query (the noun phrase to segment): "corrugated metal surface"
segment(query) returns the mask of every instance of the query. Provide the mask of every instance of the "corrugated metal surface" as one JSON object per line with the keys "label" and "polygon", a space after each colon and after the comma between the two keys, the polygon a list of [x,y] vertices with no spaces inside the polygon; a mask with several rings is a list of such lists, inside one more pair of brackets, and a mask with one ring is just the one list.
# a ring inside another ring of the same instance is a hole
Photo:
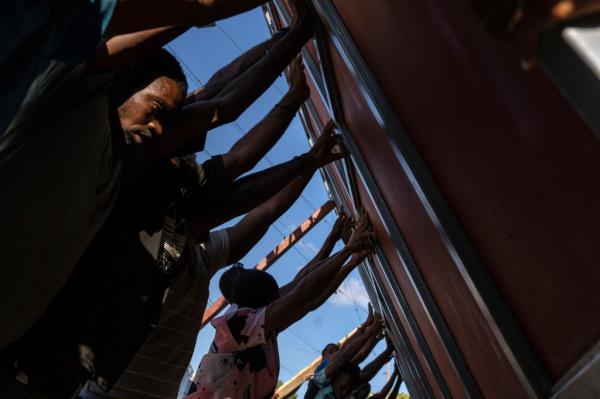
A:
{"label": "corrugated metal surface", "polygon": [[[348,208],[361,207],[370,216],[378,241],[377,253],[362,272],[372,298],[389,319],[408,385],[414,397],[546,397],[560,380],[600,338],[600,303],[595,292],[600,283],[600,233],[600,146],[595,135],[541,70],[523,71],[512,50],[489,35],[467,1],[424,0],[420,2],[339,0],[313,0],[320,22],[315,39],[304,52],[313,96],[302,112],[308,135],[315,137],[330,117],[338,122],[350,155],[348,161],[328,168],[325,175],[331,195]],[[287,25],[290,7],[280,0],[266,7],[278,25]]]}

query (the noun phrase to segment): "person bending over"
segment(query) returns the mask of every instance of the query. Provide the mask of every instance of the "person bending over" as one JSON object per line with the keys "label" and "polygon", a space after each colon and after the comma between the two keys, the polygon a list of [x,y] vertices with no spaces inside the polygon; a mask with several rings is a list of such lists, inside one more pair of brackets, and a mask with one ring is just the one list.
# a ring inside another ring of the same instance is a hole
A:
{"label": "person bending over", "polygon": [[[0,26],[6,27],[0,52],[0,70],[7,79],[3,80],[3,90],[0,95],[0,137],[24,100],[28,90],[38,75],[55,61],[77,65],[93,54],[98,45],[103,57],[113,61],[123,59],[122,52],[138,54],[151,43],[146,43],[137,50],[135,44],[142,44],[140,38],[131,43],[131,36],[136,36],[136,31],[144,31],[137,36],[148,36],[148,31],[168,31],[171,38],[178,36],[173,31],[181,33],[193,26],[204,26],[212,22],[238,14],[264,4],[266,0],[199,0],[193,1],[171,0],[74,0],[67,2],[43,3],[32,0],[4,0],[0,14]],[[121,37],[109,45],[101,41],[105,38]],[[126,39],[130,41],[122,48],[118,48]]]}
{"label": "person bending over", "polygon": [[290,62],[313,32],[308,12],[298,12],[295,24],[265,54],[242,73],[232,79],[210,100],[188,102],[186,95],[187,86],[184,75],[175,59],[164,51],[155,51],[118,70],[102,71],[93,68],[93,63],[74,66],[55,61],[35,80],[27,98],[0,141],[0,218],[3,222],[3,232],[0,236],[0,264],[12,266],[3,268],[0,280],[0,348],[12,342],[33,325],[72,272],[73,268],[111,211],[121,185],[138,170],[140,165],[155,160],[170,158],[202,138],[205,131],[233,120],[261,94]]}
{"label": "person bending over", "polygon": [[[133,230],[126,212],[111,218],[85,254],[75,272],[39,323],[18,345],[17,357],[22,372],[30,376],[30,382],[46,392],[71,392],[87,379],[94,379],[103,389],[109,389],[123,372],[146,339],[146,343],[139,351],[139,357],[155,359],[156,363],[175,365],[170,375],[176,380],[181,378],[192,352],[207,298],[210,278],[216,270],[241,258],[262,236],[270,224],[289,207],[318,168],[343,155],[332,152],[337,142],[331,128],[322,134],[312,149],[301,157],[302,168],[294,160],[245,178],[252,190],[261,190],[261,194],[280,191],[277,195],[248,214],[234,227],[194,238],[184,226],[212,209],[215,214],[221,208],[204,206],[200,213],[186,215],[176,196],[166,213],[159,207],[147,207],[139,220],[149,226],[154,219],[162,230],[162,240],[139,240],[139,231],[143,226]],[[168,180],[164,174],[155,174],[153,181],[157,196],[180,192],[176,185],[194,175],[194,168],[184,168],[185,162],[179,159],[181,171]],[[250,133],[255,140],[241,139],[249,144],[258,139],[278,134],[272,131],[284,130],[291,118],[286,118]],[[181,268],[183,248],[176,248],[180,240],[184,245],[191,240],[201,244],[183,258],[192,259],[198,270]],[[140,191],[148,196],[128,202],[133,204],[129,212],[134,215],[140,211],[140,204],[151,204],[155,198],[148,192]],[[182,314],[191,320],[183,335],[176,334]],[[167,353],[156,348],[170,343],[175,340],[180,351]],[[157,327],[148,338],[161,312],[165,289],[170,286],[164,308]],[[57,375],[62,375],[61,380],[71,383],[56,387]],[[165,397],[175,384],[165,384],[163,393]],[[251,168],[253,157],[244,158]],[[135,377],[132,373],[126,377],[130,383]],[[191,201],[190,208],[202,204]],[[245,148],[238,142],[233,148]],[[164,370],[156,369],[158,378]],[[190,300],[180,301],[185,295]],[[63,359],[69,359],[68,368]],[[259,146],[266,152],[269,147]],[[117,205],[115,212],[123,208]],[[170,192],[167,187],[174,184]]]}
{"label": "person bending over", "polygon": [[211,321],[217,332],[209,353],[202,358],[196,376],[197,391],[186,398],[190,399],[213,398],[263,398],[272,396],[278,380],[279,368],[279,355],[277,347],[277,338],[278,334],[313,310],[319,307],[339,286],[345,278],[366,256],[370,250],[368,226],[366,220],[361,220],[345,247],[338,253],[319,262],[288,290],[281,290],[273,277],[268,273],[254,269],[243,270],[234,281],[231,298],[236,307],[224,315]]}

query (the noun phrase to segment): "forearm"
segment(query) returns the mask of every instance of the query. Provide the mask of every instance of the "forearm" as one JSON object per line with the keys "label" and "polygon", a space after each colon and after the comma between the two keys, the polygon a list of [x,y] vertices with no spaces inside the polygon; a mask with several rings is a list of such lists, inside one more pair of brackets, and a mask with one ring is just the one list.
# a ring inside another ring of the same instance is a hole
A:
{"label": "forearm", "polygon": [[324,261],[316,268],[299,281],[293,291],[297,295],[302,292],[302,300],[299,304],[302,309],[306,311],[312,310],[318,301],[314,300],[315,296],[321,298],[323,292],[330,289],[331,281],[334,280],[342,266],[350,254],[347,251],[343,250]]}
{"label": "forearm", "polygon": [[250,49],[245,52],[230,63],[215,73],[209,80],[204,87],[198,89],[187,96],[186,103],[187,104],[197,101],[203,101],[217,97],[228,84],[261,58],[266,54],[266,50],[272,47],[282,37],[284,30],[269,39]]}
{"label": "forearm", "polygon": [[327,287],[314,297],[311,304],[311,310],[314,310],[321,306],[327,299],[333,295],[353,269],[353,266],[343,266],[338,272],[329,282]]}
{"label": "forearm", "polygon": [[315,296],[327,286],[328,280],[333,278],[339,269],[350,254],[347,251],[343,250],[326,260],[319,268],[308,275],[301,281],[288,293],[270,305],[266,316],[265,327],[268,331],[281,331],[306,315],[310,310],[311,298]]}
{"label": "forearm", "polygon": [[310,25],[301,25],[291,29],[278,41],[274,45],[269,52],[262,57],[242,74],[234,80],[219,94],[219,98],[223,99],[225,105],[221,111],[222,117],[215,122],[215,126],[233,121],[265,91],[298,53],[311,34]]}
{"label": "forearm", "polygon": [[133,33],[114,36],[98,47],[86,63],[86,71],[97,72],[115,70],[119,70],[130,63],[151,52],[160,48],[180,35],[189,29],[188,27],[174,26],[169,26],[141,31]]}
{"label": "forearm", "polygon": [[105,33],[107,37],[165,26],[202,26],[227,17],[232,16],[251,9],[263,4],[267,0],[199,0],[195,1],[183,0],[119,0]]}
{"label": "forearm", "polygon": [[305,173],[309,179],[315,171],[304,171],[296,160],[289,161],[239,179],[232,184],[226,196],[220,200],[221,208],[211,209],[208,213],[200,208],[187,223],[192,235],[202,235],[207,231],[233,218],[252,210],[283,189],[287,184],[298,176]]}
{"label": "forearm", "polygon": [[286,104],[285,108],[281,106],[276,106],[255,126],[250,131],[234,144],[228,153],[223,156],[225,167],[225,175],[228,180],[232,181],[255,166],[275,144],[279,140],[290,124],[294,117],[302,102],[294,92],[288,92],[280,102]]}
{"label": "forearm", "polygon": [[233,121],[265,91],[297,53],[310,35],[310,25],[306,28],[302,25],[290,30],[274,45],[269,53],[263,57],[228,85],[219,96],[211,100],[195,102],[185,106],[175,125],[170,129],[169,133],[162,136],[168,138],[161,140],[152,139],[153,143],[147,151],[146,159],[151,160],[173,156],[184,151],[188,152],[201,150],[197,147],[197,134],[205,134],[208,130]]}
{"label": "forearm", "polygon": [[373,334],[376,334],[377,331],[372,327],[363,334],[356,339],[351,342],[346,344],[337,352],[332,356],[327,366],[326,367],[325,372],[328,378],[332,378],[336,373],[339,368],[345,363],[351,360],[354,353],[360,349]]}
{"label": "forearm", "polygon": [[[370,397],[370,399],[385,399],[397,380],[397,372],[395,371],[392,376],[388,380],[381,390]],[[396,395],[391,398],[396,399]]]}
{"label": "forearm", "polygon": [[[302,155],[300,160],[294,159],[278,165],[273,166],[264,170],[238,179],[232,184],[230,192],[226,201],[228,207],[242,206],[246,209],[251,209],[264,202],[278,193],[289,183],[297,177],[303,177],[302,181],[299,185],[306,184],[310,179],[316,170]],[[294,191],[289,191],[289,196]]]}
{"label": "forearm", "polygon": [[280,288],[280,294],[283,295],[289,292],[309,273],[320,266],[320,264],[324,262],[324,260],[317,261],[312,260],[304,266],[296,275],[293,280]]}
{"label": "forearm", "polygon": [[350,361],[354,364],[357,365],[361,364],[368,356],[379,341],[378,337],[374,334],[359,350],[354,353]]}
{"label": "forearm", "polygon": [[339,232],[332,230],[329,234],[322,246],[318,252],[312,260],[312,262],[316,262],[324,259],[329,256],[335,245],[339,239]]}
{"label": "forearm", "polygon": [[379,371],[390,359],[390,352],[386,350],[376,357],[376,359],[371,362],[361,370],[360,379],[359,383],[365,383],[371,380]]}
{"label": "forearm", "polygon": [[297,200],[310,178],[306,176],[298,177],[280,192],[261,205],[250,212],[237,224],[232,228],[228,229],[230,244],[229,264],[239,260],[265,235],[269,227]]}

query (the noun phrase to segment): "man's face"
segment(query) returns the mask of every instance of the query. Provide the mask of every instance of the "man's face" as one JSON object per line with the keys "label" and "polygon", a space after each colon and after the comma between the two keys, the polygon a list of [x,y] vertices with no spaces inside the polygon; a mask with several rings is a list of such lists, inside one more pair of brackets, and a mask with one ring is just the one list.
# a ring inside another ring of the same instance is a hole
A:
{"label": "man's face", "polygon": [[155,80],[149,85],[143,89],[135,93],[119,106],[118,113],[121,128],[124,134],[125,139],[128,145],[132,145],[139,144],[152,138],[162,135],[166,127],[173,119],[185,94],[173,79],[162,77]]}

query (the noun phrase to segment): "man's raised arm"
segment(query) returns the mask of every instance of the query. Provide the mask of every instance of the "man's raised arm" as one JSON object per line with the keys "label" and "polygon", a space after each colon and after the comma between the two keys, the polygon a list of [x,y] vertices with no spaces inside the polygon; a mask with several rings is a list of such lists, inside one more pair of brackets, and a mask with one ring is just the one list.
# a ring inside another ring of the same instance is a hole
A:
{"label": "man's raised arm", "polygon": [[222,19],[242,13],[264,4],[267,0],[140,0],[119,0],[117,4],[105,33],[108,37],[140,31],[165,26],[203,26]]}
{"label": "man's raised arm", "polygon": [[299,52],[301,48],[312,35],[312,22],[310,12],[304,1],[296,0],[296,18],[290,30],[259,60],[224,88],[218,96],[208,101],[198,101],[184,107],[174,125],[164,134],[145,143],[144,156],[146,160],[151,160],[169,157],[182,151],[191,152],[198,150],[189,146],[198,141],[198,134],[205,134],[208,130],[233,121],[263,93]]}

